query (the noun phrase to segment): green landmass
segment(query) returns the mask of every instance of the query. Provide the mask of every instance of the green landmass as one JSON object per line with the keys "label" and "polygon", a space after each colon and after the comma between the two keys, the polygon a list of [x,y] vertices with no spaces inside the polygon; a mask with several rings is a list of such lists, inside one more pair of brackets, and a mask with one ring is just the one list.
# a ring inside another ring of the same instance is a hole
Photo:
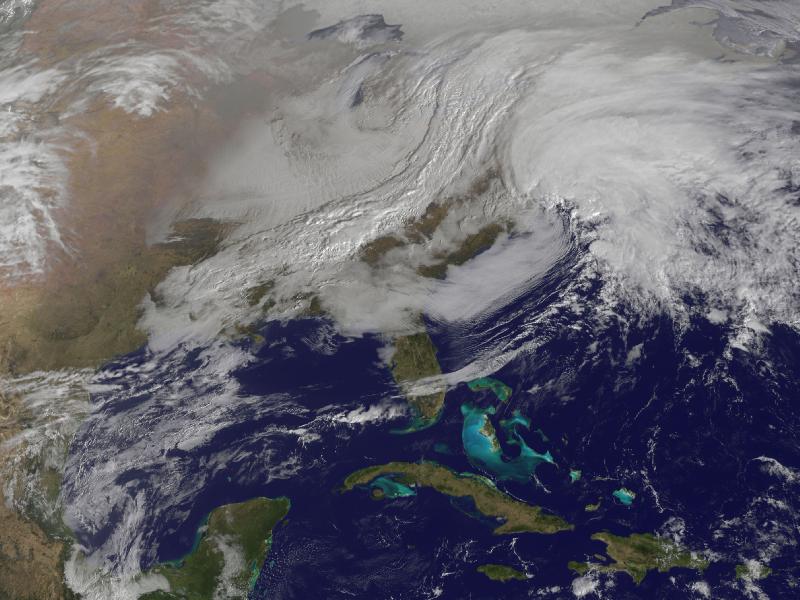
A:
{"label": "green landmass", "polygon": [[491,247],[499,236],[507,229],[500,224],[494,223],[483,227],[477,232],[468,236],[451,252],[437,255],[438,261],[434,263],[418,267],[417,272],[424,277],[442,279],[446,277],[448,266],[453,265],[460,266]]}
{"label": "green landmass", "polygon": [[735,570],[737,580],[738,579],[758,580],[763,579],[771,575],[772,570],[768,565],[764,565],[756,561],[747,561],[746,563],[736,565]]}
{"label": "green landmass", "polygon": [[498,438],[497,438],[495,429],[489,418],[485,416],[484,423],[479,432],[490,441],[493,452],[500,453],[502,450]]}
{"label": "green landmass", "polygon": [[[204,530],[199,531],[195,547],[182,559],[156,566],[149,572],[165,576],[171,588],[142,595],[141,600],[183,599],[192,600],[212,599],[224,583],[226,598],[246,599],[260,572],[271,544],[272,529],[288,514],[290,506],[289,498],[255,498],[244,502],[221,506],[210,513]],[[223,548],[227,551],[233,548],[242,559],[242,568],[232,573],[226,573],[226,557]]]}
{"label": "green landmass", "polygon": [[377,266],[390,251],[404,246],[408,243],[417,244],[423,243],[430,239],[435,231],[446,217],[449,212],[451,203],[443,203],[433,202],[427,206],[425,212],[419,217],[408,222],[405,228],[405,240],[395,235],[385,235],[374,239],[362,246],[360,252],[360,257],[364,262],[373,267]]}
{"label": "green landmass", "polygon": [[543,512],[542,508],[519,501],[497,489],[488,479],[468,473],[460,474],[437,463],[427,461],[419,463],[396,462],[368,467],[354,472],[345,479],[342,491],[351,491],[354,487],[367,485],[378,477],[389,475],[403,484],[431,488],[444,495],[452,497],[467,497],[473,501],[477,510],[483,515],[499,519],[504,522],[493,530],[495,534],[505,534],[522,532],[549,533],[573,529],[573,526],[557,516]]}
{"label": "green landmass", "polygon": [[414,243],[421,243],[432,237],[435,232],[447,216],[453,203],[451,200],[444,202],[434,202],[428,205],[423,215],[413,220],[407,224],[405,231],[406,237]]}
{"label": "green landmass", "polygon": [[512,393],[512,388],[501,381],[497,379],[489,377],[482,377],[469,381],[467,384],[470,390],[473,391],[491,390],[501,402],[507,402]]}
{"label": "green landmass", "polygon": [[601,500],[598,500],[598,502],[593,504],[587,504],[584,509],[587,512],[595,512],[600,508],[601,504]]}
{"label": "green landmass", "polygon": [[589,569],[610,572],[618,571],[628,573],[638,585],[649,571],[667,572],[674,568],[685,568],[703,571],[708,567],[708,561],[685,549],[671,540],[648,534],[632,534],[628,536],[617,536],[607,532],[593,534],[591,539],[601,541],[607,545],[606,552],[614,562],[606,564],[571,562],[567,566],[581,575]]}
{"label": "green landmass", "polygon": [[305,315],[315,317],[323,316],[325,313],[325,311],[318,296],[316,295],[311,295],[308,307],[304,313]]}
{"label": "green landmass", "polygon": [[379,264],[382,259],[387,253],[396,248],[405,246],[405,242],[401,239],[391,235],[387,235],[376,238],[363,246],[360,252],[360,256],[362,260],[371,266],[375,266]]}
{"label": "green landmass", "polygon": [[590,570],[590,566],[588,563],[575,561],[568,561],[568,568],[575,572],[579,575],[583,575]]}
{"label": "green landmass", "polygon": [[432,425],[438,419],[444,404],[445,390],[426,395],[413,395],[406,391],[413,382],[423,378],[442,374],[436,355],[436,349],[426,331],[414,334],[396,338],[394,342],[395,352],[393,356],[391,369],[394,379],[405,393],[408,401],[415,413],[415,422],[410,429],[417,430]]}
{"label": "green landmass", "polygon": [[238,323],[234,325],[232,335],[234,335],[236,340],[246,338],[256,345],[260,345],[265,342],[265,338],[260,334],[256,323],[244,324]]}
{"label": "green landmass", "polygon": [[319,298],[316,294],[309,292],[302,292],[293,296],[293,300],[298,304],[302,304],[305,303],[305,307],[298,312],[297,314],[299,318],[320,317],[325,316],[326,312]]}
{"label": "green landmass", "polygon": [[274,288],[275,282],[271,280],[248,288],[245,293],[245,297],[249,305],[252,306],[258,305],[265,295]]}
{"label": "green landmass", "polygon": [[422,215],[408,223],[405,229],[405,235],[412,243],[421,243],[430,239],[448,215],[452,207],[457,206],[481,196],[489,190],[493,181],[500,179],[498,169],[492,168],[474,180],[466,194],[462,196],[451,197],[446,199],[430,203]]}
{"label": "green landmass", "polygon": [[[403,234],[387,234],[374,239],[362,246],[359,253],[361,260],[373,267],[378,266],[386,255],[393,250],[411,244],[423,244],[431,240],[436,231],[447,217],[452,207],[459,205],[469,197],[449,199],[430,203],[422,215],[407,222]],[[468,236],[452,252],[440,252],[435,255],[436,262],[418,267],[419,275],[443,279],[449,265],[461,265],[493,245],[500,233],[510,228],[510,223],[503,225],[495,223],[485,226],[477,232]],[[474,185],[469,194],[479,195],[488,188],[488,184]],[[495,176],[491,175],[489,181]]]}
{"label": "green landmass", "polygon": [[504,582],[511,580],[527,580],[525,573],[511,567],[505,565],[495,564],[485,564],[477,567],[477,571],[483,574],[490,579],[497,581]]}
{"label": "green landmass", "polygon": [[177,596],[169,592],[161,590],[157,590],[152,592],[147,593],[139,597],[139,600],[174,600],[177,598],[182,598],[181,596]]}

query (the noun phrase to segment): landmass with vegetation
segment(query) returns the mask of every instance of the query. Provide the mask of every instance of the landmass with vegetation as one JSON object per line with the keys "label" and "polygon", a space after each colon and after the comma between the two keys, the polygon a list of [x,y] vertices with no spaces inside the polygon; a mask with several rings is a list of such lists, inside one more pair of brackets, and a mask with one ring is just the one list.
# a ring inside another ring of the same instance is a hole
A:
{"label": "landmass with vegetation", "polygon": [[211,512],[198,535],[195,547],[182,559],[161,564],[153,568],[150,573],[162,575],[169,582],[169,589],[152,592],[141,596],[141,600],[171,600],[176,598],[198,600],[203,600],[221,597],[232,599],[246,599],[257,579],[270,548],[273,528],[287,515],[291,504],[287,497],[274,499],[259,497],[240,503],[224,505]]}
{"label": "landmass with vegetation", "polygon": [[436,262],[418,267],[417,272],[424,277],[440,279],[445,279],[449,265],[460,266],[493,246],[500,234],[506,231],[506,227],[496,222],[483,227],[477,232],[468,236],[452,251],[435,254]]}
{"label": "landmass with vegetation", "polygon": [[[373,239],[362,246],[360,252],[360,259],[372,267],[377,267],[386,262],[386,258],[392,251],[410,246],[433,245],[438,249],[430,253],[430,259],[417,267],[417,273],[423,277],[445,279],[449,265],[461,265],[493,246],[502,233],[511,230],[513,223],[507,220],[498,221],[487,223],[477,231],[467,234],[459,240],[453,240],[454,244],[448,249],[439,249],[439,240],[434,241],[434,235],[448,218],[457,219],[458,209],[482,196],[496,183],[502,184],[497,169],[490,169],[476,179],[465,194],[441,199],[431,202],[422,214],[407,221],[402,231],[386,234]],[[462,229],[463,223],[459,223],[458,230]]]}
{"label": "landmass with vegetation", "polygon": [[420,332],[411,335],[398,337],[394,341],[395,352],[392,358],[391,370],[395,380],[403,391],[415,414],[415,421],[409,430],[418,430],[429,426],[436,422],[441,413],[444,404],[445,390],[441,390],[428,394],[416,394],[410,391],[414,382],[424,378],[442,374],[436,355],[436,349],[427,332]]}
{"label": "landmass with vegetation", "polygon": [[495,564],[485,564],[477,567],[477,571],[483,574],[490,579],[495,581],[506,582],[512,580],[527,580],[525,573],[511,567],[505,565]]}
{"label": "landmass with vegetation", "polygon": [[647,533],[624,536],[617,536],[607,532],[592,534],[592,539],[604,542],[607,547],[606,552],[613,562],[607,564],[572,562],[568,564],[569,568],[581,575],[590,570],[613,572],[618,571],[628,573],[638,585],[650,570],[666,572],[674,568],[683,568],[692,569],[702,572],[708,567],[708,560],[684,548],[672,540]]}
{"label": "landmass with vegetation", "polygon": [[470,390],[475,392],[489,389],[488,390],[492,391],[499,400],[504,403],[508,401],[512,393],[512,388],[501,381],[497,379],[489,377],[482,377],[469,381],[467,384]]}
{"label": "landmass with vegetation", "polygon": [[493,517],[503,522],[493,530],[495,534],[505,534],[527,532],[551,534],[561,531],[571,530],[573,526],[556,515],[545,513],[542,508],[524,503],[497,489],[488,479],[469,473],[458,473],[437,463],[425,461],[418,463],[396,462],[368,467],[354,472],[345,479],[342,491],[347,492],[359,486],[365,486],[382,476],[390,476],[396,481],[408,486],[428,487],[446,496],[472,499],[478,512],[488,517]]}
{"label": "landmass with vegetation", "polygon": [[736,565],[735,569],[736,577],[737,579],[758,580],[768,577],[772,572],[770,567],[756,561],[746,561],[745,563]]}

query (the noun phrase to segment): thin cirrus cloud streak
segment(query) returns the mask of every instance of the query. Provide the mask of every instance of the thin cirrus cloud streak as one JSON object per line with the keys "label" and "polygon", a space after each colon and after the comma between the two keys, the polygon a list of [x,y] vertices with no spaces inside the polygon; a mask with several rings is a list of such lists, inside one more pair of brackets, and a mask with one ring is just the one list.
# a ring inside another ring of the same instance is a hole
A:
{"label": "thin cirrus cloud streak", "polygon": [[[292,453],[313,445],[315,427],[352,426],[400,414],[396,405],[376,398],[372,410],[347,406],[347,412],[315,420],[290,398],[276,397],[266,404],[241,396],[230,375],[253,358],[241,349],[234,353],[219,332],[259,317],[242,293],[252,284],[274,280],[274,294],[288,299],[312,290],[344,333],[404,333],[419,327],[419,312],[452,322],[484,318],[495,306],[531,287],[567,256],[577,283],[594,274],[603,280],[608,307],[625,299],[646,312],[683,313],[687,293],[712,299],[702,309],[718,321],[730,319],[752,327],[775,320],[794,324],[798,298],[786,281],[798,257],[797,189],[796,66],[780,60],[780,43],[763,52],[726,30],[700,24],[722,12],[743,31],[762,16],[739,14],[732,4],[696,3],[688,10],[655,11],[657,2],[508,2],[501,14],[492,14],[486,3],[402,3],[375,3],[389,24],[401,23],[404,35],[371,39],[352,23],[330,39],[309,40],[294,33],[247,56],[247,64],[211,53],[200,67],[179,53],[132,44],[81,71],[94,92],[142,118],[162,109],[176,88],[203,96],[193,77],[199,72],[216,81],[260,66],[271,78],[270,113],[249,121],[231,144],[220,149],[201,187],[193,213],[238,223],[218,254],[196,265],[174,269],[158,289],[158,303],[146,298],[141,326],[149,332],[150,354],[123,373],[104,372],[104,387],[79,439],[86,451],[73,453],[64,494],[67,523],[89,537],[104,527],[112,510],[122,515],[105,540],[68,563],[67,579],[88,598],[133,598],[149,584],[138,572],[150,542],[141,534],[155,504],[130,482],[116,481],[119,470],[151,470],[166,486],[152,489],[186,503],[208,473],[177,491],[176,466],[164,463],[165,448],[197,450],[243,415],[257,417],[270,410],[307,419],[297,427],[265,429],[257,435],[291,442]],[[430,245],[446,249],[487,223],[513,221],[513,231],[476,259],[450,269],[444,282],[422,277],[415,271],[428,248],[397,248],[385,269],[372,269],[359,258],[360,247],[374,238],[400,231],[433,200],[459,196],[492,168],[502,181],[452,214]],[[272,22],[251,2],[213,4],[220,31],[247,37]],[[209,473],[230,461],[260,460],[276,479],[287,477],[303,462],[295,455],[254,457],[243,447],[209,458]],[[311,32],[355,15],[345,2],[326,2],[298,16]],[[132,403],[132,412],[105,419],[102,401]],[[33,74],[24,86],[37,98],[54,93]],[[760,37],[792,46],[791,35],[777,26]],[[496,368],[524,345],[480,359]],[[209,26],[196,40],[206,50],[218,42]],[[204,347],[194,366],[186,367],[185,347]],[[449,382],[482,373],[480,366],[468,366]],[[588,594],[593,581],[579,578],[574,595]],[[798,18],[790,4],[771,3],[775,7]],[[134,71],[148,78],[137,85],[130,83]],[[289,305],[279,316],[293,316],[300,309]],[[107,439],[123,450],[109,456]],[[181,368],[194,370],[174,381]]]}

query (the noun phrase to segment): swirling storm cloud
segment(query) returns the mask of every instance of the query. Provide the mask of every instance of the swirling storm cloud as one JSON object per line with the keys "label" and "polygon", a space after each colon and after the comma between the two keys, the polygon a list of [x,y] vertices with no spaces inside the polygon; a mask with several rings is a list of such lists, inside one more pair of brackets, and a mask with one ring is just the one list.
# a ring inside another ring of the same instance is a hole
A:
{"label": "swirling storm cloud", "polygon": [[[782,0],[559,0],[487,2],[210,0],[115,3],[4,0],[0,5],[0,285],[7,305],[0,356],[3,390],[31,415],[8,435],[7,502],[65,545],[57,567],[64,586],[88,599],[135,599],[175,585],[164,570],[194,552],[214,509],[257,496],[290,498],[288,517],[273,533],[266,561],[252,576],[249,597],[492,598],[474,562],[514,564],[525,576],[505,584],[508,597],[697,598],[787,598],[796,584],[796,470],[800,464],[793,396],[799,390],[800,236],[800,4]],[[538,547],[526,536],[493,536],[478,502],[427,495],[426,484],[388,478],[349,505],[340,487],[348,472],[390,461],[433,462],[565,518],[572,528]],[[602,533],[649,535],[693,552],[676,577],[654,571],[641,581],[607,542],[608,559],[597,563]],[[422,338],[417,378],[401,378],[403,344]],[[463,385],[491,375],[509,384],[511,401]],[[408,398],[439,398],[438,412],[420,427],[421,409]],[[56,472],[55,493],[40,493],[36,464]],[[230,576],[215,587],[214,597],[235,597]],[[245,564],[231,546],[224,546],[225,565]],[[689,491],[688,477],[704,481],[702,499]]]}

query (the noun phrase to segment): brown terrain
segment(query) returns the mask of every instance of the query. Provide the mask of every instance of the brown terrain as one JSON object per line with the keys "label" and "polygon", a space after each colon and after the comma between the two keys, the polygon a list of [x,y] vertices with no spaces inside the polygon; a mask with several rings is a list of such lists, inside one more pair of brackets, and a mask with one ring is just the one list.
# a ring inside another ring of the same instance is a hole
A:
{"label": "brown terrain", "polygon": [[[48,537],[39,525],[25,518],[4,503],[0,501],[0,598],[24,600],[35,599],[47,600],[66,597],[61,567],[64,548],[62,542]],[[20,420],[24,413],[20,398],[0,391],[0,473],[11,456],[8,450],[2,445],[21,430]]]}
{"label": "brown terrain", "polygon": [[[236,127],[228,113],[224,124],[213,106],[200,104],[178,93],[171,97],[163,110],[146,117],[127,113],[102,97],[92,99],[87,110],[59,121],[71,134],[65,157],[69,168],[68,207],[57,217],[70,253],[54,250],[49,256],[48,270],[43,277],[22,282],[0,283],[0,377],[41,370],[98,365],[116,355],[137,349],[146,339],[136,328],[141,300],[174,266],[192,263],[216,251],[226,226],[209,220],[190,219],[172,225],[176,240],[148,246],[145,233],[155,211],[168,203],[179,206],[192,196],[193,183],[202,177],[210,149]],[[71,63],[90,51],[137,39],[173,48],[182,42],[179,32],[150,27],[162,4],[155,0],[112,2],[105,0],[43,0],[25,26],[27,33],[20,52],[38,60],[40,66]],[[49,537],[40,525],[0,503],[0,598],[50,600],[69,596],[63,580],[64,541]],[[8,393],[0,398],[0,443],[20,432],[24,408],[20,399]],[[84,91],[77,86],[46,111],[54,119]],[[8,459],[8,449],[0,452],[0,468]]]}
{"label": "brown terrain", "polygon": [[205,223],[203,227],[195,227],[190,238],[195,251],[181,251],[174,245],[147,246],[145,225],[154,208],[178,196],[189,178],[202,176],[202,160],[192,148],[204,148],[216,133],[214,115],[184,104],[177,105],[146,119],[126,114],[123,110],[103,107],[73,119],[71,123],[88,137],[76,144],[69,158],[70,182],[70,202],[60,219],[74,256],[60,256],[44,280],[2,289],[3,320],[0,333],[4,345],[0,354],[0,369],[17,373],[40,369],[91,366],[140,346],[145,340],[135,327],[140,301],[174,265],[190,263],[212,250],[219,238],[220,228]]}
{"label": "brown terrain", "polygon": [[[90,99],[84,110],[67,116],[66,109],[85,96],[84,81],[76,79],[33,119],[57,123],[70,134],[63,144],[69,174],[67,207],[56,217],[69,252],[53,247],[44,276],[20,282],[0,282],[0,377],[54,369],[98,366],[112,357],[140,348],[146,338],[136,327],[141,302],[174,266],[193,263],[216,251],[228,225],[201,219],[188,219],[172,225],[175,241],[147,244],[147,228],[161,208],[187,205],[205,172],[209,153],[237,129],[238,122],[256,108],[251,101],[226,103],[223,97],[238,84],[251,98],[265,96],[271,80],[261,72],[218,90],[210,89],[205,102],[174,90],[160,110],[147,117],[125,112],[100,95]],[[112,2],[105,0],[41,0],[26,25],[21,60],[37,60],[39,66],[74,67],[91,52],[121,52],[108,47],[139,42],[155,48],[182,49],[191,36],[174,26],[167,26],[159,0]],[[59,599],[67,594],[62,578],[66,543],[45,532],[43,526],[0,503],[0,598],[29,599]],[[407,240],[387,242],[372,249],[374,264],[393,246],[427,240],[448,213],[448,207],[436,204],[407,233]],[[2,399],[0,441],[11,438],[22,430],[23,401],[7,393]],[[493,230],[459,254],[439,257],[439,270],[491,244],[497,233]],[[190,85],[203,86],[202,75],[187,70]],[[442,399],[437,395],[429,412],[438,412]],[[0,468],[8,458],[8,448],[0,456]],[[253,299],[266,293],[255,289]]]}

